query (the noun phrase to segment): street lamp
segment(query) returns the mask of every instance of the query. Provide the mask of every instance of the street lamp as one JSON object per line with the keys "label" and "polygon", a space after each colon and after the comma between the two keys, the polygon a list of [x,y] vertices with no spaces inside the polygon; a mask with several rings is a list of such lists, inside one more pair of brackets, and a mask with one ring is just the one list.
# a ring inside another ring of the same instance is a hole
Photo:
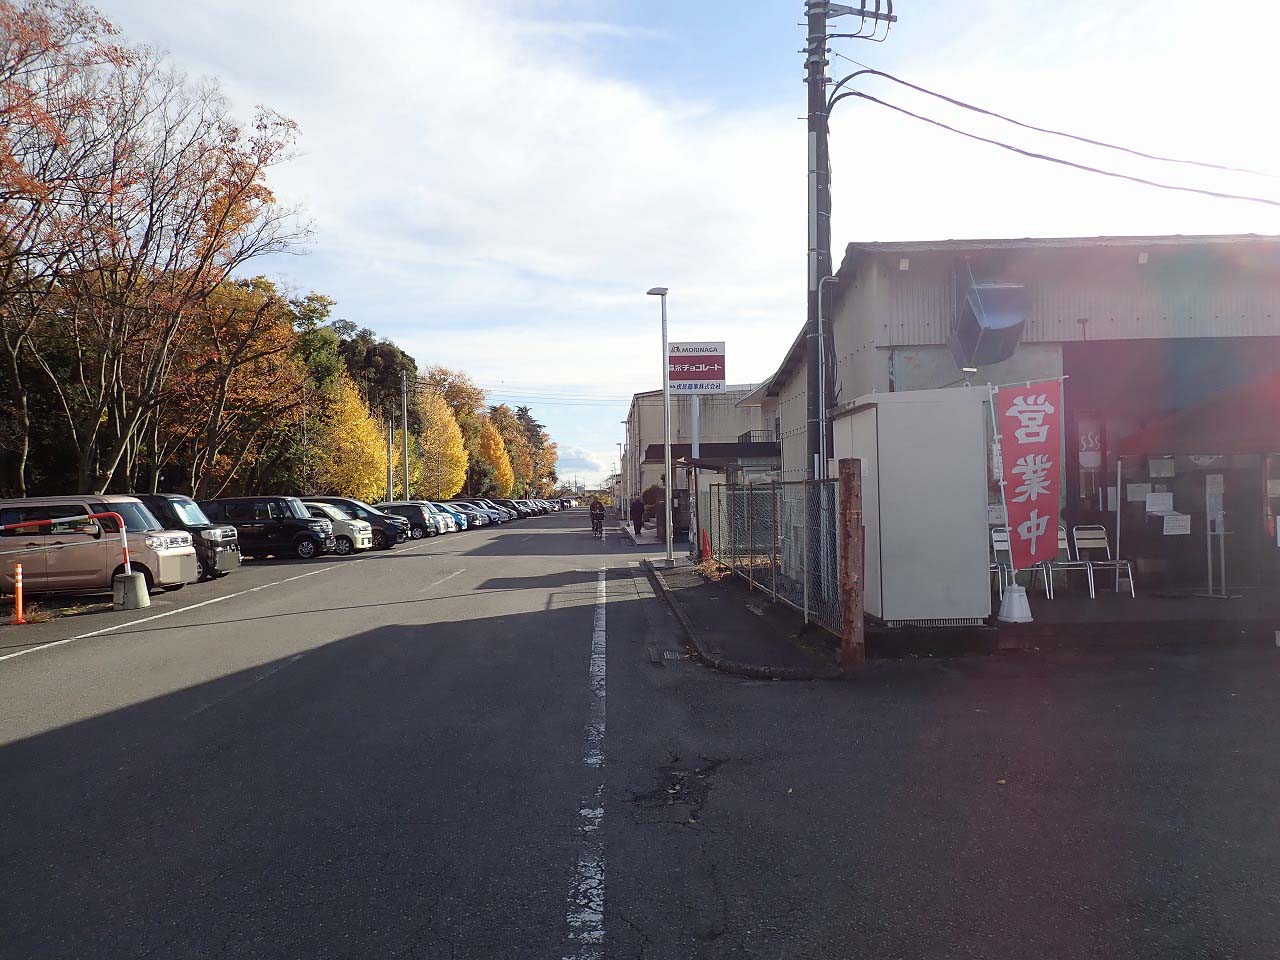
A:
{"label": "street lamp", "polygon": [[666,561],[669,566],[673,565],[673,521],[671,503],[672,488],[671,445],[671,421],[669,387],[669,362],[667,332],[667,299],[668,289],[664,287],[654,287],[647,291],[647,295],[659,296],[661,303],[664,433],[664,481],[665,535]]}

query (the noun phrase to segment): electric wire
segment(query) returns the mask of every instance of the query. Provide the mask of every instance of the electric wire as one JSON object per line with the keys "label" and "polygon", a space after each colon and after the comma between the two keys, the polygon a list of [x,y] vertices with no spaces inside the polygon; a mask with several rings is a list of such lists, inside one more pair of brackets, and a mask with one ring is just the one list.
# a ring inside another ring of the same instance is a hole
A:
{"label": "electric wire", "polygon": [[1099,175],[1165,190],[1195,194],[1214,198],[1240,201],[1280,207],[1280,200],[1167,183],[1104,169],[1029,150],[1015,145],[962,130],[932,118],[908,110],[859,91],[845,91],[831,101],[831,107],[840,100],[849,97],[862,99],[958,135],[1024,156]]}
{"label": "electric wire", "polygon": [[1280,179],[1280,175],[1241,167],[1150,153],[1121,145],[1029,123],[930,89],[913,83],[881,70],[869,66],[837,52],[831,51],[836,55],[864,69],[840,80],[831,90],[832,103],[843,85],[852,79],[868,75],[877,76],[958,107],[1011,124],[1020,128],[1124,153],[1148,160],[1261,177],[1269,179]]}

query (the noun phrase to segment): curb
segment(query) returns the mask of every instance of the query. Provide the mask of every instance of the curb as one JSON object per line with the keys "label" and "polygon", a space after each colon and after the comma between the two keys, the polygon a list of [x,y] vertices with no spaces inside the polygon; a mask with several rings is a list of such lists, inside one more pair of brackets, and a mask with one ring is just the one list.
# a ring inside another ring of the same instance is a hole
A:
{"label": "curb", "polygon": [[659,591],[679,622],[691,646],[700,660],[709,666],[724,673],[754,679],[787,680],[829,680],[846,679],[845,674],[837,667],[819,669],[772,667],[733,660],[712,651],[703,644],[685,609],[676,597],[659,569],[645,559],[641,564],[654,581]]}

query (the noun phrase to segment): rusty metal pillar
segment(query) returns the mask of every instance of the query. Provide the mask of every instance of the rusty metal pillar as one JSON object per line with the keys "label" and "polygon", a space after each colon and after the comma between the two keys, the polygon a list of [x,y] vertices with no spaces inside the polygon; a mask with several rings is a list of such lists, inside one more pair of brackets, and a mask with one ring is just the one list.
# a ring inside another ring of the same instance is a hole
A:
{"label": "rusty metal pillar", "polygon": [[840,590],[842,630],[841,665],[846,674],[861,669],[865,664],[864,594],[864,544],[861,463],[859,458],[846,458],[839,461],[840,531]]}

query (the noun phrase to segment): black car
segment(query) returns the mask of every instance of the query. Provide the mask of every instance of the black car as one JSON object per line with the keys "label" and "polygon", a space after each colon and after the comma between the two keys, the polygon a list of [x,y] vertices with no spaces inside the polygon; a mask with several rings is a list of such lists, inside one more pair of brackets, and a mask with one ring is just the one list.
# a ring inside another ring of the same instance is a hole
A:
{"label": "black car", "polygon": [[308,501],[330,504],[349,516],[368,522],[372,529],[373,545],[375,549],[389,549],[395,545],[408,539],[410,535],[410,522],[405,518],[385,513],[360,500],[352,498],[332,496],[309,496]]}
{"label": "black car", "polygon": [[211,522],[193,498],[177,494],[134,494],[160,522],[164,528],[185,530],[190,533],[196,553],[198,580],[206,580],[221,577],[239,568],[241,563],[238,533],[235,526]]}
{"label": "black car", "polygon": [[242,553],[256,557],[291,555],[308,560],[330,550],[335,544],[331,521],[313,518],[298,498],[280,495],[265,495],[200,501],[200,507],[212,521],[231,523],[237,528]]}

